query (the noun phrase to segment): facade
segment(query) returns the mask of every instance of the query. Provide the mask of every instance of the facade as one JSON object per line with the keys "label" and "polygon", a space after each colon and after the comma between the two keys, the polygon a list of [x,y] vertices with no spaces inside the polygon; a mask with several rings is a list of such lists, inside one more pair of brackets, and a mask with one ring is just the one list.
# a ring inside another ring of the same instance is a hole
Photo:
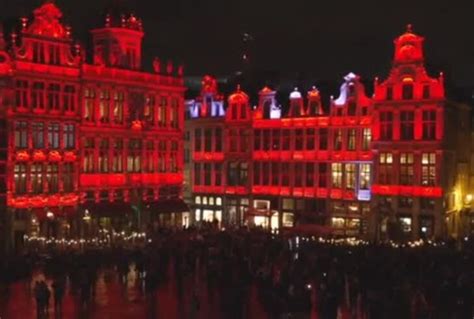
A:
{"label": "facade", "polygon": [[50,1],[35,10],[32,22],[23,17],[20,32],[12,34],[9,44],[0,36],[0,80],[2,168],[5,184],[1,189],[1,210],[6,246],[21,245],[24,235],[53,237],[84,236],[93,234],[101,228],[128,229],[140,230],[152,221],[182,224],[185,218],[182,214],[187,208],[181,202],[183,175],[182,171],[184,88],[181,67],[173,69],[172,63],[160,68],[160,60],[154,60],[154,73],[142,72],[141,45],[144,34],[141,21],[132,15],[113,16],[107,14],[103,27],[92,30],[93,46],[93,63],[86,62],[84,49],[74,43],[70,29],[61,23],[62,12]]}
{"label": "facade", "polygon": [[296,89],[290,94],[288,107],[282,108],[276,99],[276,92],[267,87],[260,91],[258,106],[251,107],[248,96],[239,88],[227,98],[225,107],[214,81],[208,75],[204,78],[202,92],[198,98],[187,102],[189,120],[186,126],[190,133],[192,162],[193,221],[217,219],[222,226],[243,225],[255,225],[273,229],[282,229],[300,225],[314,224],[326,226],[334,235],[359,236],[373,239],[390,238],[407,239],[441,237],[447,234],[459,236],[461,203],[467,193],[470,128],[468,107],[447,101],[444,92],[443,77],[430,78],[424,68],[423,38],[413,33],[410,26],[407,31],[395,40],[395,52],[392,69],[387,80],[383,82],[376,80],[374,97],[367,97],[359,76],[349,73],[344,79],[338,99],[331,98],[328,110],[324,110],[318,90],[314,88],[304,96]]}

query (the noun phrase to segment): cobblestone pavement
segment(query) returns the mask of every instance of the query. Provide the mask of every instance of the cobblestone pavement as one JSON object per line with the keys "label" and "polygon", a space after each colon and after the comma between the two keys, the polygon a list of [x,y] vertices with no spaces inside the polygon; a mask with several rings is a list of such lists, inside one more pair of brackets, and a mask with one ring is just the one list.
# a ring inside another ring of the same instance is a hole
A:
{"label": "cobblestone pavement", "polygon": [[[192,317],[190,313],[190,299],[193,288],[192,279],[188,279],[185,285],[183,296],[179,299],[176,282],[172,279],[159,287],[155,300],[147,300],[142,291],[142,282],[132,266],[125,283],[121,283],[117,272],[111,269],[100,272],[95,288],[96,292],[92,302],[87,306],[81,307],[77,296],[73,295],[68,286],[63,302],[63,309],[61,315],[54,312],[53,296],[50,301],[49,314],[46,318],[51,319],[133,319],[141,318],[148,319],[154,318],[175,319],[195,318],[216,319],[224,318],[220,309],[219,293],[215,293],[213,297],[209,296],[204,284],[198,283],[198,294],[200,302],[200,308],[196,317]],[[35,273],[31,281],[24,281],[15,283],[8,288],[8,293],[0,292],[0,319],[37,319],[36,306],[33,290],[34,282],[44,278],[43,273]],[[256,287],[252,286],[249,292],[249,296],[246,308],[246,318],[264,319],[268,318],[258,301]],[[168,278],[175,278],[171,266]],[[51,287],[52,281],[47,278],[46,283]]]}

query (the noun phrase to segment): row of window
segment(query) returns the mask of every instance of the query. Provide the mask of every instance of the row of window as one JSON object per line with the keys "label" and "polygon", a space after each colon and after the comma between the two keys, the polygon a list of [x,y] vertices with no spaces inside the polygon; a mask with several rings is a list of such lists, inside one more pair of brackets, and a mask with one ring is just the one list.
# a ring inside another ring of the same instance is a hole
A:
{"label": "row of window", "polygon": [[[418,185],[417,174],[415,174],[415,166],[421,165],[421,169],[420,184],[424,186],[433,186],[437,185],[436,158],[436,153],[422,153],[420,158],[415,157],[413,153],[400,153],[398,160],[398,164],[394,162],[394,155],[391,153],[380,153],[379,156],[378,179],[378,183],[386,185],[394,184],[407,185]],[[398,174],[395,174],[394,169],[395,164],[399,169]],[[396,175],[398,175],[398,183],[396,180]]]}
{"label": "row of window", "polygon": [[[414,85],[410,83],[407,83],[402,85],[401,90],[401,98],[404,100],[409,100],[414,99]],[[423,85],[421,98],[424,99],[428,99],[431,97],[430,86],[429,84],[425,84],[427,85]],[[386,99],[388,100],[392,100],[395,98],[394,95],[394,90],[393,86],[388,86],[386,89]]]}
{"label": "row of window", "polygon": [[[355,128],[343,129],[333,129],[321,128],[319,129],[310,128],[306,129],[256,129],[254,132],[254,151],[262,150],[266,151],[273,150],[281,150],[285,151],[290,150],[300,151],[305,150],[328,150],[329,146],[333,150],[340,151],[344,149],[350,151],[354,151],[358,149],[365,151],[370,150],[370,145],[372,137],[370,128],[365,128],[359,129]],[[333,139],[331,144],[329,138]]]}
{"label": "row of window", "polygon": [[[41,164],[43,163],[35,163],[29,164],[19,163],[14,165],[14,190],[16,194],[24,194],[28,193],[30,188],[33,194],[50,193],[59,193],[59,181],[61,180],[63,184],[63,191],[67,193],[74,191],[74,168],[73,163],[65,163],[62,165],[55,163]],[[29,184],[31,188],[28,187]]]}
{"label": "row of window", "polygon": [[52,123],[38,122],[16,121],[14,124],[14,144],[17,149],[27,149],[31,148],[40,149],[44,148],[53,149],[71,149],[75,148],[75,124],[66,123],[68,124]]}
{"label": "row of window", "polygon": [[76,101],[77,97],[76,92],[76,87],[73,85],[63,85],[59,83],[47,83],[35,81],[31,82],[27,80],[16,80],[16,89],[15,98],[16,106],[20,108],[32,108],[38,110],[73,112],[76,110]]}
{"label": "row of window", "polygon": [[158,127],[164,127],[179,128],[179,102],[178,98],[172,97],[168,102],[168,98],[163,96],[159,98],[159,104],[156,95],[150,94],[146,95],[135,93],[130,94],[126,104],[125,91],[114,91],[107,89],[99,90],[97,95],[95,88],[86,88],[84,92],[84,100],[83,119],[88,122],[93,122],[97,121],[104,124],[115,124],[120,125],[124,124],[125,108],[127,104],[131,121],[137,120],[144,121],[150,125],[155,125],[155,121]]}
{"label": "row of window", "polygon": [[[414,111],[400,111],[400,139],[403,140],[409,141],[414,139],[415,130],[416,124]],[[437,118],[435,110],[424,110],[422,113],[422,120],[421,124],[422,134],[422,139],[427,140],[432,140],[436,139],[436,124]],[[394,114],[390,111],[382,111],[379,116],[380,122],[380,140],[393,140],[394,120]]]}

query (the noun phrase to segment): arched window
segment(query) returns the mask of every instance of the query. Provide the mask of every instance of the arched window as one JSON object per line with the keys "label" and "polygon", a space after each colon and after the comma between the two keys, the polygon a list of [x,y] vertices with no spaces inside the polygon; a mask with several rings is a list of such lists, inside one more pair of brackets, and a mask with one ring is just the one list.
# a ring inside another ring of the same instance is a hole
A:
{"label": "arched window", "polygon": [[247,119],[247,115],[246,104],[241,104],[240,106],[241,114],[240,112],[241,116],[240,114],[242,120],[243,120]]}

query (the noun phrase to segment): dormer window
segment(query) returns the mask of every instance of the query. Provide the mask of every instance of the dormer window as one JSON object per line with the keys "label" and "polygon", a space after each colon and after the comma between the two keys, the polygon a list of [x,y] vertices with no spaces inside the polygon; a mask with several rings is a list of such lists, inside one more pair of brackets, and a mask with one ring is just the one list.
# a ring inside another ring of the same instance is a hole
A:
{"label": "dormer window", "polygon": [[413,99],[413,90],[414,92],[413,84],[403,84],[402,89],[402,98],[405,100],[409,100]]}
{"label": "dormer window", "polygon": [[310,100],[309,105],[308,115],[318,115],[319,103],[316,101],[311,101]]}
{"label": "dormer window", "polygon": [[266,100],[263,105],[263,118],[266,119],[270,119],[271,117],[271,104],[272,106],[271,100]]}
{"label": "dormer window", "polygon": [[45,63],[45,56],[44,47],[43,43],[38,42],[34,42],[33,45],[33,62],[36,63]]}
{"label": "dormer window", "polygon": [[231,112],[231,119],[233,120],[237,120],[238,118],[238,105],[236,104],[232,104],[231,107],[232,111]]}
{"label": "dormer window", "polygon": [[240,106],[241,112],[241,119],[244,120],[247,118],[246,106],[245,104],[241,104]]}
{"label": "dormer window", "polygon": [[430,97],[430,86],[428,85],[424,85],[423,88],[423,99],[429,99]]}
{"label": "dormer window", "polygon": [[57,45],[50,45],[49,48],[49,63],[55,65],[59,65],[60,63],[60,47]]}
{"label": "dormer window", "polygon": [[393,100],[393,88],[394,87],[391,86],[387,87],[386,95],[386,99],[389,100]]}

